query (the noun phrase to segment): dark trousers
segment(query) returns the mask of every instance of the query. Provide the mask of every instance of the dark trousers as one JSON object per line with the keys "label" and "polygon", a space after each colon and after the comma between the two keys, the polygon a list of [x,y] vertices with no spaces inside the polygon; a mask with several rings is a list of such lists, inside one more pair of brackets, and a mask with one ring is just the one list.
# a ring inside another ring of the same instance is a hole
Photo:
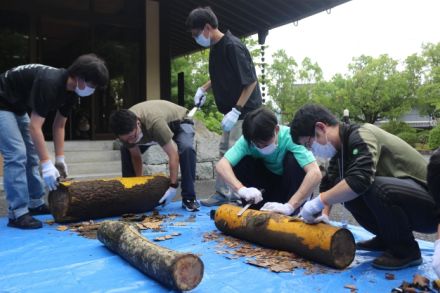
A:
{"label": "dark trousers", "polygon": [[299,188],[305,176],[305,172],[299,164],[291,152],[287,152],[283,160],[283,175],[278,175],[273,173],[267,169],[262,160],[254,158],[250,156],[246,156],[235,166],[233,168],[235,175],[246,187],[254,187],[260,189],[264,189],[263,197],[263,201],[257,205],[253,205],[252,208],[257,209],[261,208],[264,203],[269,202],[273,202],[286,203]]}
{"label": "dark trousers", "polygon": [[[177,145],[179,154],[179,158],[181,175],[181,192],[182,198],[189,199],[195,199],[196,195],[195,194],[194,184],[196,175],[195,173],[196,167],[196,152],[194,148],[194,136],[195,134],[193,125],[190,123],[181,123],[174,131],[174,136],[172,138]],[[121,152],[122,174],[123,177],[134,177],[135,174],[129,150],[121,145]],[[143,153],[148,149],[149,145],[137,145],[140,149],[141,153]]]}
{"label": "dark trousers", "polygon": [[437,208],[433,197],[429,195],[427,189],[411,179],[402,179],[390,177],[382,177],[378,176],[366,193],[350,201],[345,203],[345,207],[349,210],[360,225],[383,240],[393,254],[400,257],[405,257],[412,254],[419,249],[418,245],[414,238],[412,231],[424,233],[432,233],[436,231],[437,227]]}

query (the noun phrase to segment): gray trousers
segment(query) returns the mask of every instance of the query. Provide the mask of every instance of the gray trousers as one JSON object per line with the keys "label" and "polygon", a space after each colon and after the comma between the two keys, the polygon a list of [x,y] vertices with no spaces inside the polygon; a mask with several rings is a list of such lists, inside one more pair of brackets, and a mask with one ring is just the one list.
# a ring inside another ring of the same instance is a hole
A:
{"label": "gray trousers", "polygon": [[[230,147],[231,148],[235,143],[242,135],[242,128],[243,120],[238,120],[230,132],[223,132],[219,145],[219,153],[221,159]],[[216,173],[216,185],[215,183],[216,192],[229,198],[231,197],[231,193],[229,187],[220,176]]]}

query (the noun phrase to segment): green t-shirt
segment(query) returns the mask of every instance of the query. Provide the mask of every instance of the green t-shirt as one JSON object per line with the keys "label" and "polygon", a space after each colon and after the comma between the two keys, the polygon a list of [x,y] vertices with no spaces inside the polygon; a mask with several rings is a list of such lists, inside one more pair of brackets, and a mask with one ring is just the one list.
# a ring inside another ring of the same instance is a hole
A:
{"label": "green t-shirt", "polygon": [[305,148],[304,146],[293,143],[290,133],[290,128],[286,126],[280,126],[278,137],[277,148],[271,155],[265,155],[261,154],[256,147],[246,141],[243,136],[226,152],[224,156],[229,162],[233,166],[237,165],[244,156],[251,156],[258,159],[262,159],[266,167],[273,173],[279,175],[283,175],[283,159],[288,151],[292,152],[297,161],[301,167],[305,166],[316,160],[312,153]]}

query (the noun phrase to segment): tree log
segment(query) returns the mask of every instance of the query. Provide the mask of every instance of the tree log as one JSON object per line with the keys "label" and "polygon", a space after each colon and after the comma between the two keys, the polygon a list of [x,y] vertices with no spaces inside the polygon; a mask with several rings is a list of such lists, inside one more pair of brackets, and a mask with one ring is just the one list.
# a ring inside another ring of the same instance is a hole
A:
{"label": "tree log", "polygon": [[241,207],[225,204],[219,207],[216,211],[214,217],[216,227],[224,233],[235,237],[275,249],[289,251],[299,255],[307,259],[339,269],[346,268],[353,261],[355,254],[355,242],[352,233],[347,229],[335,227],[327,224],[322,223],[310,225],[303,222],[295,218],[275,213],[253,210],[247,210],[240,216],[236,216]]}
{"label": "tree log", "polygon": [[58,189],[49,193],[49,204],[51,212],[56,222],[61,223],[80,221],[121,215],[125,213],[142,213],[154,209],[157,205],[159,200],[169,187],[169,178],[164,176],[144,176],[140,177],[114,178],[83,181],[64,181],[59,184]]}
{"label": "tree log", "polygon": [[111,250],[119,255],[139,270],[167,287],[175,290],[184,291],[193,289],[201,282],[204,270],[204,264],[198,256],[190,253],[180,253],[157,245],[151,242],[142,236],[134,226],[126,223],[114,221],[104,221],[98,229],[97,235],[98,239]]}

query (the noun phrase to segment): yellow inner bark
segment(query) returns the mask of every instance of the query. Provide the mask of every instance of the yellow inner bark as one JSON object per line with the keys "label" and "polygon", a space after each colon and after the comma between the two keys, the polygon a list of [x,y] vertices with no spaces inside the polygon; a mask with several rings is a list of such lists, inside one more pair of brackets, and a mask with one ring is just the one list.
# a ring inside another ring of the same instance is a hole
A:
{"label": "yellow inner bark", "polygon": [[156,176],[144,176],[140,177],[117,177],[105,179],[84,180],[83,181],[75,180],[61,182],[60,184],[67,187],[74,183],[78,182],[95,181],[102,181],[106,182],[111,181],[119,181],[125,188],[129,189],[137,185],[140,185],[145,184]]}

